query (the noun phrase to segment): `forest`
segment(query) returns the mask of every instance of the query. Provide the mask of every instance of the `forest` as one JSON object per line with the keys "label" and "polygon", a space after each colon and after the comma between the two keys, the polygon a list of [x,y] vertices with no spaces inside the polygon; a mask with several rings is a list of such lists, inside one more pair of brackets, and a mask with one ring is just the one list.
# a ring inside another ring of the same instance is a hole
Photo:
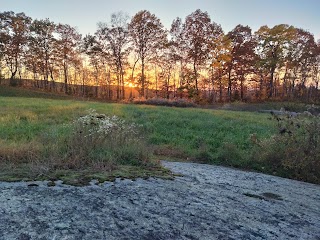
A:
{"label": "forest", "polygon": [[248,26],[238,25],[229,32],[225,33],[220,25],[212,20],[208,13],[199,9],[189,14],[185,19],[177,18],[173,20],[170,30],[165,28],[158,17],[146,10],[140,11],[131,17],[121,11],[111,15],[109,21],[97,23],[97,29],[93,35],[82,36],[76,28],[64,23],[55,23],[48,19],[33,19],[24,13],[0,12],[0,84],[38,88],[80,96],[111,100],[158,98],[171,99],[184,99],[203,104],[237,101],[254,102],[268,99],[275,100],[297,100],[307,102],[319,102],[320,58],[320,40],[316,40],[312,33],[304,29],[285,24],[280,24],[272,27],[262,26],[255,32]]}

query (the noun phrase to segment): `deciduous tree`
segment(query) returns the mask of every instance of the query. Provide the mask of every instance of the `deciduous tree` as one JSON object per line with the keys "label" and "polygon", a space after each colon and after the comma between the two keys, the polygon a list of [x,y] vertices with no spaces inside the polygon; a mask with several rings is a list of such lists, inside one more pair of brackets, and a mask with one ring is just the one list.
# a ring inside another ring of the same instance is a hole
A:
{"label": "deciduous tree", "polygon": [[267,26],[262,26],[256,33],[256,37],[258,44],[256,49],[258,54],[260,58],[259,63],[260,67],[265,68],[269,73],[269,82],[267,87],[268,97],[274,96],[274,75],[277,69],[280,69],[284,64],[289,51],[291,42],[294,38],[296,33],[296,29],[292,26],[284,24],[280,24],[270,28]]}
{"label": "deciduous tree", "polygon": [[53,71],[52,67],[54,63],[54,56],[56,44],[56,40],[54,36],[56,25],[48,19],[42,20],[36,20],[31,23],[30,28],[30,36],[28,40],[28,46],[29,50],[27,54],[27,61],[26,66],[35,74],[40,71],[43,76],[46,84],[49,78],[49,74],[51,76],[51,80],[54,81],[53,75]]}
{"label": "deciduous tree", "polygon": [[68,93],[68,72],[69,66],[72,61],[77,60],[76,55],[79,54],[79,49],[81,40],[81,36],[75,28],[67,24],[58,24],[56,29],[58,36],[57,42],[59,50],[59,59],[61,62],[63,69],[64,75],[65,93]]}
{"label": "deciduous tree", "polygon": [[246,79],[246,75],[247,75],[253,72],[254,64],[256,58],[254,50],[255,48],[255,42],[252,35],[250,27],[241,25],[237,25],[234,29],[227,34],[228,39],[230,39],[231,48],[230,55],[230,60],[228,63],[228,95],[230,102],[232,98],[232,91],[233,85],[237,84],[238,80],[240,83],[240,99],[243,100],[244,98],[244,83]]}
{"label": "deciduous tree", "polygon": [[125,66],[128,60],[129,50],[129,41],[128,22],[129,16],[121,12],[111,14],[110,23],[99,23],[98,27],[98,31],[96,32],[97,38],[101,42],[102,50],[105,55],[108,55],[116,74],[117,82],[117,99],[124,99],[124,80]]}
{"label": "deciduous tree", "polygon": [[214,38],[211,43],[210,58],[210,64],[211,70],[210,68],[212,87],[213,87],[212,91],[214,94],[214,86],[218,84],[219,94],[219,101],[222,102],[223,100],[223,90],[226,83],[228,68],[229,65],[232,58],[231,53],[232,48],[230,39],[222,33],[219,36]]}
{"label": "deciduous tree", "polygon": [[[103,51],[103,46],[102,46],[100,41],[98,41],[97,36],[93,35],[87,35],[83,38],[81,49],[82,47],[82,52],[83,52],[89,57],[90,63],[94,70],[94,73],[95,85],[98,85],[100,73],[106,62],[106,58],[108,58],[108,54],[107,56]],[[96,93],[96,97],[98,95],[97,91]],[[110,81],[109,84],[110,86]],[[110,98],[110,93],[109,96]]]}
{"label": "deciduous tree", "polygon": [[167,35],[162,24],[159,19],[153,14],[146,10],[143,10],[134,15],[129,25],[129,32],[132,40],[133,46],[134,51],[138,54],[141,64],[141,78],[140,82],[141,86],[141,96],[145,97],[145,88],[146,84],[145,67],[146,63],[155,56],[156,52],[160,50],[165,44],[167,40]]}
{"label": "deciduous tree", "polygon": [[28,38],[29,30],[29,26],[31,22],[31,18],[22,13],[6,12],[2,12],[4,13],[0,13],[0,45],[2,45],[3,53],[6,64],[11,73],[10,80],[10,84],[14,86],[15,82],[14,79],[18,70],[22,63],[24,56],[26,48]]}
{"label": "deciduous tree", "polygon": [[211,44],[214,39],[218,37],[223,33],[222,29],[219,25],[214,22],[211,22],[211,18],[207,12],[203,12],[199,9],[187,16],[183,25],[183,29],[182,38],[181,44],[183,44],[184,50],[187,54],[187,58],[192,65],[196,91],[198,92],[198,83],[199,71],[201,67],[205,66],[209,59],[209,55],[211,50]]}

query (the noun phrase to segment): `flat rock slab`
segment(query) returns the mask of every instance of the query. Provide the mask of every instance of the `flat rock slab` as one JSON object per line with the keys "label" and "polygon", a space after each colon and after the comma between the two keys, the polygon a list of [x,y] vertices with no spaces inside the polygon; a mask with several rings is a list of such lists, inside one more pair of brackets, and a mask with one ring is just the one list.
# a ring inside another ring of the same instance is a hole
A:
{"label": "flat rock slab", "polygon": [[174,181],[157,179],[141,180],[117,180],[116,182],[84,187],[75,187],[58,184],[51,188],[44,182],[34,184],[26,183],[0,183],[0,239],[17,239],[21,240],[36,239],[140,239],[264,239],[320,239],[320,186],[266,175],[210,165],[188,163],[162,162],[165,166],[177,173],[183,174],[183,177],[177,177]]}

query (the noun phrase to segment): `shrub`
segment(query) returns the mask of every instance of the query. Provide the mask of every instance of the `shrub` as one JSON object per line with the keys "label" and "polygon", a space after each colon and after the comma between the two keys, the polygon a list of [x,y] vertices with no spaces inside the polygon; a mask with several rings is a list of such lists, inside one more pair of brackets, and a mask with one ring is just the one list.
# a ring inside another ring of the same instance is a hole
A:
{"label": "shrub", "polygon": [[284,103],[283,107],[286,111],[293,112],[303,112],[307,110],[307,106],[306,105],[302,103],[291,102],[287,102],[285,103]]}
{"label": "shrub", "polygon": [[254,150],[253,158],[257,159],[264,164],[267,170],[278,174],[284,176],[315,183],[320,183],[320,118],[310,114],[300,114],[294,117],[289,115],[279,116],[274,115],[274,119],[277,121],[279,132],[271,138],[260,141],[255,141],[256,146]]}
{"label": "shrub", "polygon": [[206,149],[205,148],[201,148],[200,150],[199,148],[199,152],[198,150],[195,155],[192,159],[193,161],[201,163],[212,163],[213,161],[213,157],[211,153]]}
{"label": "shrub", "polygon": [[186,107],[196,107],[198,106],[194,103],[190,101],[188,101],[184,99],[176,99],[172,100],[161,98],[151,98],[149,99],[139,98],[133,100],[133,103],[138,104],[154,105],[159,106],[179,107],[185,108]]}
{"label": "shrub", "polygon": [[149,161],[149,154],[138,126],[134,124],[130,124],[121,119],[116,116],[108,116],[103,114],[99,114],[92,110],[87,115],[80,117],[71,124],[71,132],[67,135],[63,141],[58,141],[58,146],[61,150],[57,152],[57,147],[47,148],[47,154],[49,158],[57,159],[59,157],[63,160],[59,162],[60,167],[75,168],[98,167],[111,168],[116,165],[120,164],[127,165],[133,165],[137,166],[146,165]]}
{"label": "shrub", "polygon": [[236,167],[241,167],[242,158],[240,152],[239,148],[234,144],[229,142],[224,142],[218,152],[218,158],[223,164]]}

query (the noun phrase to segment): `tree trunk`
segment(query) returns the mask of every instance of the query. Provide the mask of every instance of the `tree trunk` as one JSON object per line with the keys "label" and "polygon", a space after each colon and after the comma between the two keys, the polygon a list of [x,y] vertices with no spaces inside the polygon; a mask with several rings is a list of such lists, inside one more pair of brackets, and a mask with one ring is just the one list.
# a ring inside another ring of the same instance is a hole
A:
{"label": "tree trunk", "polygon": [[276,67],[274,66],[272,66],[270,73],[270,79],[268,93],[268,98],[271,98],[273,96],[274,86],[274,74]]}
{"label": "tree trunk", "polygon": [[17,84],[16,79],[15,81],[15,76],[17,72],[18,69],[17,64],[18,66],[18,61],[19,60],[15,59],[15,64],[14,68],[13,65],[11,69],[10,86],[16,86]]}
{"label": "tree trunk", "polygon": [[222,87],[223,89],[222,80],[222,74],[220,69],[219,71],[219,101],[222,102],[223,101],[222,96]]}
{"label": "tree trunk", "polygon": [[231,102],[232,98],[231,100],[232,96],[232,85],[231,76],[231,72],[232,68],[230,67],[229,66],[228,73],[228,94],[229,102]]}
{"label": "tree trunk", "polygon": [[155,89],[156,93],[156,97],[158,98],[158,84],[157,71],[156,64],[154,69],[155,71],[155,76],[156,90]]}
{"label": "tree trunk", "polygon": [[195,83],[196,93],[198,96],[198,77],[197,79],[198,75],[197,77],[196,61],[194,61],[193,66],[194,71]]}
{"label": "tree trunk", "polygon": [[282,90],[283,88],[282,92],[283,91],[282,95],[282,99],[285,99],[283,98],[287,97],[288,93],[287,81],[288,73],[288,69],[286,65],[285,73],[283,79],[283,86]]}
{"label": "tree trunk", "polygon": [[240,78],[240,98],[242,102],[244,99],[244,83],[245,77],[242,75]]}
{"label": "tree trunk", "polygon": [[117,85],[116,96],[118,101],[120,98],[120,80],[121,82],[120,78],[120,74],[117,68],[116,78],[117,76]]}
{"label": "tree trunk", "polygon": [[166,85],[166,98],[169,99],[170,97],[169,91],[170,81],[170,75],[172,74],[168,73]]}
{"label": "tree trunk", "polygon": [[125,94],[124,79],[124,72],[122,68],[121,69],[121,82],[122,86],[121,84],[122,90],[122,99],[125,99]]}
{"label": "tree trunk", "polygon": [[145,80],[144,69],[145,65],[144,58],[143,56],[141,59],[141,69],[142,67],[141,71],[142,69],[141,74],[142,74],[141,79],[141,96],[144,97],[145,95]]}
{"label": "tree trunk", "polygon": [[174,71],[173,81],[174,79],[173,86],[173,97],[175,100],[176,96],[176,76]]}
{"label": "tree trunk", "polygon": [[45,57],[45,88],[47,88],[49,76],[49,72],[48,59],[48,54],[46,50]]}
{"label": "tree trunk", "polygon": [[211,93],[212,103],[216,102],[215,101],[215,90],[214,83],[215,85],[214,73],[214,69],[212,65],[211,68],[211,86],[212,84]]}
{"label": "tree trunk", "polygon": [[65,89],[65,93],[68,94],[69,90],[68,92],[68,72],[67,65],[64,61],[63,68],[64,66],[64,83],[65,87],[64,85]]}
{"label": "tree trunk", "polygon": [[220,80],[219,78],[219,102],[222,102],[222,80],[219,76]]}
{"label": "tree trunk", "polygon": [[10,82],[10,86],[16,86],[17,85],[17,81],[16,81],[15,77],[17,70],[13,71],[15,72],[11,72]]}

